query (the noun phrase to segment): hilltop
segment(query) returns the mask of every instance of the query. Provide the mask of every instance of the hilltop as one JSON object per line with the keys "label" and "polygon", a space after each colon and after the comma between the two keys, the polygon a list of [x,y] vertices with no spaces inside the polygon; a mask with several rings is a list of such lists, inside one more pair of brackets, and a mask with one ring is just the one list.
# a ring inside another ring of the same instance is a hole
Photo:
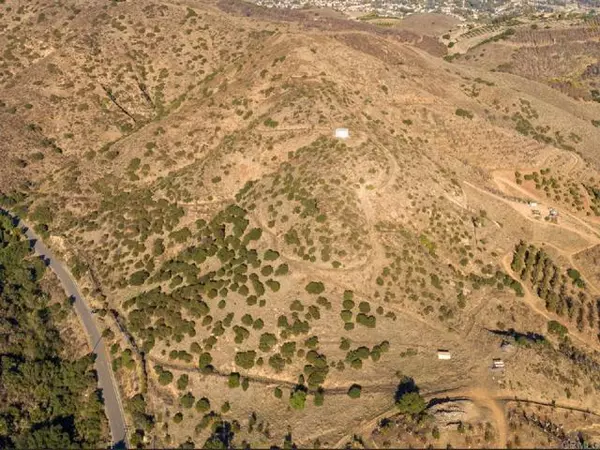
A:
{"label": "hilltop", "polygon": [[[599,275],[595,263],[600,238],[599,105],[594,93],[595,21],[582,17],[525,20],[462,31],[454,21],[435,16],[431,34],[417,32],[427,15],[398,24],[345,20],[334,14],[266,9],[236,1],[160,0],[106,2],[70,1],[18,1],[0,5],[0,132],[3,138],[0,189],[2,206],[24,218],[69,265],[104,331],[128,416],[132,446],[229,445],[325,446],[553,446],[598,441],[600,337]],[[333,138],[337,126],[351,130],[347,141]],[[568,46],[559,66],[554,55],[562,44]],[[437,350],[449,350],[451,360],[438,360]],[[504,370],[492,369],[494,358],[505,362]]]}

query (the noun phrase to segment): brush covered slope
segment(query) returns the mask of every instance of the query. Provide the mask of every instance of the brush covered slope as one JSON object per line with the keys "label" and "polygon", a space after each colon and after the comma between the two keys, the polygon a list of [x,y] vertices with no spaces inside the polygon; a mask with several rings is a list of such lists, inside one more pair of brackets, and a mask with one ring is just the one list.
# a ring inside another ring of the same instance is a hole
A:
{"label": "brush covered slope", "polygon": [[[0,131],[2,135],[0,180],[2,206],[27,220],[68,263],[103,328],[125,404],[133,446],[367,446],[550,446],[598,442],[600,329],[596,256],[599,238],[600,179],[597,143],[600,105],[590,99],[569,97],[538,72],[527,72],[517,59],[510,74],[465,57],[447,57],[442,37],[419,36],[408,30],[340,20],[312,12],[267,10],[234,1],[35,1],[0,3]],[[546,30],[525,25],[501,44]],[[334,128],[344,126],[350,129],[349,140],[335,140]],[[449,350],[451,360],[438,360],[437,350]],[[574,49],[587,58],[587,46]]]}

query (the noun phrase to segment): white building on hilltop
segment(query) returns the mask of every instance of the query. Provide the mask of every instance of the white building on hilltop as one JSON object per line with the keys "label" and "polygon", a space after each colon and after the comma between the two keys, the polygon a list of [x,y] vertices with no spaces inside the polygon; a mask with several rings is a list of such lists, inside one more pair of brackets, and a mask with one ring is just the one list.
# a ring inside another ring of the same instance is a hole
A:
{"label": "white building on hilltop", "polygon": [[336,128],[335,133],[335,137],[341,139],[348,139],[349,137],[349,130],[346,128]]}

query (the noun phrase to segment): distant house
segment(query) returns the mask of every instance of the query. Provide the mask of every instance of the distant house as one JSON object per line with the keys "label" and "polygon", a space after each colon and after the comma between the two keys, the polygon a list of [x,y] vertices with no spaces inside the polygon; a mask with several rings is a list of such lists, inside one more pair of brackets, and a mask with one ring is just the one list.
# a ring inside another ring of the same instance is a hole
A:
{"label": "distant house", "polygon": [[349,137],[349,130],[346,128],[337,128],[335,131],[335,137],[341,139],[348,139]]}
{"label": "distant house", "polygon": [[552,208],[550,208],[549,211],[549,216],[552,217],[557,217],[558,215],[558,211],[556,209]]}
{"label": "distant house", "polygon": [[534,201],[530,201],[528,204],[530,208],[536,208],[538,207],[538,203]]}
{"label": "distant house", "polygon": [[439,360],[450,360],[451,358],[451,353],[447,350],[438,350],[437,355]]}
{"label": "distant house", "polygon": [[493,363],[492,366],[494,369],[503,369],[505,368],[505,364],[503,360],[499,358],[494,358],[492,362]]}

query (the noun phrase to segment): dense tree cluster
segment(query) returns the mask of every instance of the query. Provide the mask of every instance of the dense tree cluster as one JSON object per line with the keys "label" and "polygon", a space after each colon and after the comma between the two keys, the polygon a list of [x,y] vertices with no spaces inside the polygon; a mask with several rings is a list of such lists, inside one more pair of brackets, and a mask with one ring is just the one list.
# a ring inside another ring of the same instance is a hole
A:
{"label": "dense tree cluster", "polygon": [[[135,286],[160,284],[125,302],[123,306],[128,311],[129,327],[143,342],[143,351],[149,352],[157,340],[173,339],[179,343],[185,336],[194,337],[198,323],[212,329],[212,335],[204,341],[204,348],[210,350],[217,340],[231,324],[233,316],[215,322],[210,314],[212,307],[225,308],[228,298],[233,295],[245,298],[248,305],[264,306],[266,302],[265,295],[268,291],[277,292],[281,284],[268,276],[278,277],[289,273],[286,264],[273,264],[280,256],[275,250],[266,250],[262,256],[251,243],[260,239],[263,232],[258,228],[249,228],[249,221],[246,217],[246,211],[235,205],[231,205],[218,213],[209,223],[199,219],[196,224],[197,232],[193,234],[186,228],[185,239],[192,238],[193,244],[182,251],[175,257],[166,261],[153,274],[143,269],[131,274],[129,283]],[[249,327],[260,330],[264,324],[260,319],[253,320],[249,315],[243,322],[246,327],[236,325],[231,329],[235,334],[235,342],[240,344],[250,337]],[[162,241],[155,245],[154,253],[162,253],[164,246]],[[174,358],[186,360],[186,355],[178,354]],[[266,337],[265,346],[272,342]]]}
{"label": "dense tree cluster", "polygon": [[32,254],[29,243],[8,217],[0,214],[0,448],[53,448],[100,447],[106,443],[108,431],[101,398],[93,365],[93,357],[89,355],[76,360],[64,359],[63,344],[56,323],[65,314],[71,302],[49,304],[49,296],[41,289],[40,280],[45,272],[45,264]]}
{"label": "dense tree cluster", "polygon": [[594,186],[591,186],[585,185],[585,187],[590,197],[591,201],[590,209],[592,209],[592,210],[596,216],[600,216],[600,189]]}
{"label": "dense tree cluster", "polygon": [[130,415],[132,420],[134,429],[129,442],[132,447],[140,447],[144,441],[144,439],[149,431],[154,427],[155,420],[153,416],[147,412],[147,406],[145,398],[142,394],[135,394],[133,397],[126,399],[125,408]]}
{"label": "dense tree cluster", "polygon": [[598,311],[586,292],[586,285],[577,269],[570,268],[566,271],[555,264],[551,257],[542,250],[532,245],[528,245],[521,241],[515,248],[511,267],[521,280],[529,284],[537,295],[545,301],[548,310],[575,322],[579,330],[583,330],[587,326],[594,329],[598,326],[597,319]]}

